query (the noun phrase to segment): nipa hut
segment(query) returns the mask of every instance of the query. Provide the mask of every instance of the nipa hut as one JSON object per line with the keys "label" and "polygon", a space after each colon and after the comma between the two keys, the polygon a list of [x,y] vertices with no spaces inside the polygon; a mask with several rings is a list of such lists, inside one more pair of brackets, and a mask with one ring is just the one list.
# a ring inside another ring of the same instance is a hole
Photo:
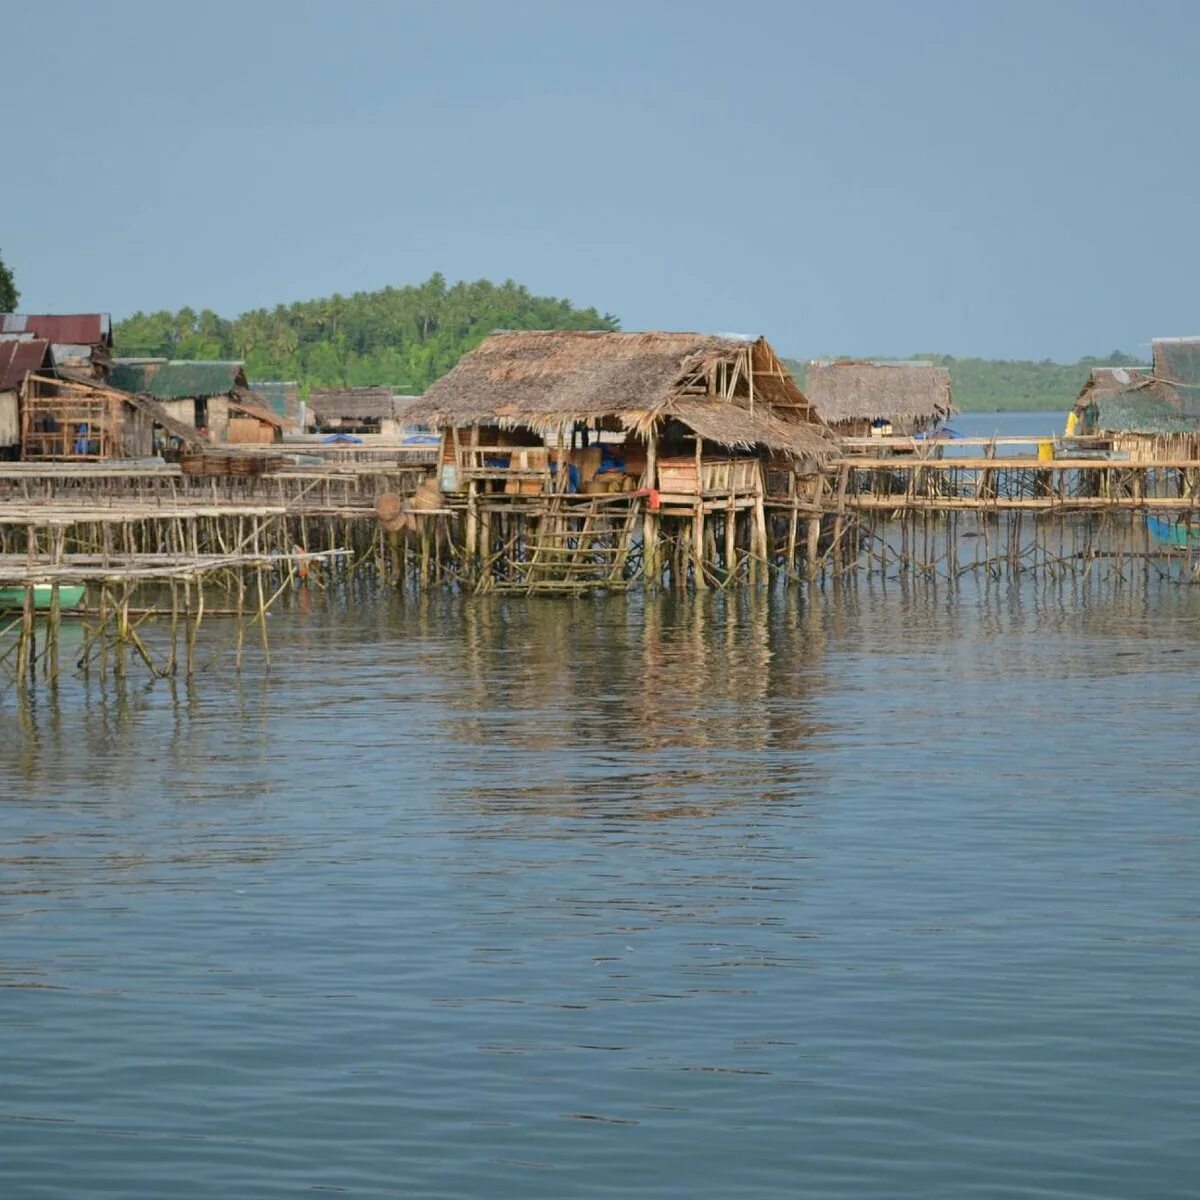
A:
{"label": "nipa hut", "polygon": [[[659,491],[696,493],[714,490],[720,479],[746,478],[748,491],[762,461],[775,458],[811,472],[834,451],[832,440],[790,375],[765,340],[687,333],[550,332],[494,333],[404,411],[405,418],[443,429],[443,490],[457,493],[474,483],[509,492],[572,492],[591,486],[598,476],[614,472]],[[732,474],[724,467],[738,459],[753,469]]]}
{"label": "nipa hut", "polygon": [[1076,434],[1109,438],[1113,453],[1137,463],[1200,458],[1200,338],[1166,338],[1153,341],[1153,363],[1149,369],[1129,367],[1094,367],[1075,402],[1069,427]]}
{"label": "nipa hut", "polygon": [[845,437],[858,437],[920,434],[936,428],[954,412],[948,370],[928,363],[903,362],[892,363],[840,361],[811,361],[806,371],[805,394],[819,416],[838,434]]}
{"label": "nipa hut", "polygon": [[[603,579],[607,587],[621,584],[644,503],[639,542],[641,577],[658,583],[664,556],[675,555],[669,572],[677,582],[690,573],[697,588],[751,564],[751,574],[769,558],[764,500],[769,488],[794,499],[798,478],[811,479],[837,446],[766,340],[694,333],[527,331],[494,333],[402,413],[405,419],[442,429],[439,486],[451,507],[466,505],[466,558],[507,559],[516,572],[516,586],[573,587]],[[506,525],[504,546],[496,548],[489,515],[508,513],[531,523],[528,537]],[[716,548],[716,524],[722,525],[724,552]],[[527,567],[515,563],[515,553],[528,553]]]}
{"label": "nipa hut", "polygon": [[400,433],[400,425],[396,418],[398,400],[407,401],[413,397],[396,398],[390,387],[360,387],[339,389],[313,388],[308,400],[308,427],[315,433],[345,433],[355,435],[377,435],[387,438],[397,437]]}

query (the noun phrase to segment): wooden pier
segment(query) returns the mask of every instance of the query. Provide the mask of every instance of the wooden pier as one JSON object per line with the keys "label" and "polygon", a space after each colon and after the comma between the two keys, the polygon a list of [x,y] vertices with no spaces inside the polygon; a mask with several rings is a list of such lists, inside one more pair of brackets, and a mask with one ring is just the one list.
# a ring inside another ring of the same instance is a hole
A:
{"label": "wooden pier", "polygon": [[1200,459],[1134,463],[1088,447],[1059,448],[1060,457],[1012,453],[1003,443],[926,442],[914,447],[848,445],[813,473],[737,453],[710,458],[698,438],[690,469],[649,455],[632,490],[571,493],[544,462],[514,487],[495,461],[456,491],[443,491],[434,468],[384,461],[298,466],[248,478],[189,476],[172,466],[11,464],[0,467],[0,589],[18,589],[19,603],[0,618],[0,668],[9,682],[56,681],[67,665],[60,660],[63,588],[87,587],[83,648],[72,665],[82,675],[119,673],[138,660],[155,676],[198,671],[197,637],[205,617],[218,612],[235,622],[233,653],[239,666],[246,646],[261,644],[262,661],[269,663],[266,612],[295,586],[330,587],[358,576],[403,592],[444,585],[465,591],[569,594],[636,587],[704,590],[794,581],[814,586],[873,575],[955,581],[972,571],[999,577],[1035,571],[1055,576],[1126,579],[1139,572],[1190,581],[1200,576]]}

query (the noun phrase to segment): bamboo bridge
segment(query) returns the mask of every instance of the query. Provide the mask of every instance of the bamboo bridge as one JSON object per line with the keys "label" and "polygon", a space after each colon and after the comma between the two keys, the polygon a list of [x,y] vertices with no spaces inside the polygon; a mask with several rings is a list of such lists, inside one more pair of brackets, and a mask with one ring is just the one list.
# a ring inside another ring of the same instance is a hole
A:
{"label": "bamboo bridge", "polygon": [[[1200,460],[1131,462],[1081,441],[1033,453],[1015,452],[1039,439],[954,440],[846,439],[839,454],[810,475],[775,470],[770,462],[742,455],[697,460],[691,474],[675,463],[648,463],[630,490],[568,493],[565,473],[519,467],[515,486],[502,475],[488,488],[473,480],[460,490],[442,490],[434,465],[385,460],[288,467],[249,478],[187,476],[174,465],[0,464],[0,594],[9,615],[0,617],[0,667],[9,680],[58,679],[61,622],[77,615],[87,629],[77,671],[124,671],[127,656],[158,676],[198,670],[197,636],[205,617],[233,618],[237,663],[249,638],[269,664],[265,614],[290,588],[323,587],[358,576],[404,592],[444,585],[464,591],[568,594],[639,587],[703,590],[787,582],[816,586],[872,574],[956,580],[972,570],[1007,576],[1027,571],[1126,578],[1135,570],[1192,579],[1200,562]],[[69,587],[87,588],[87,603],[73,614],[61,597]],[[147,622],[168,631],[154,641],[141,634]]]}

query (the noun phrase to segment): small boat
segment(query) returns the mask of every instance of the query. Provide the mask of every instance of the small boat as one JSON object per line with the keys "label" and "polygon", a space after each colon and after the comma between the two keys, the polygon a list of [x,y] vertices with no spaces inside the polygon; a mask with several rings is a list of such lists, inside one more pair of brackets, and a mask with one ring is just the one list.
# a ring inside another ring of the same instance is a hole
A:
{"label": "small boat", "polygon": [[[82,585],[69,585],[63,584],[58,587],[60,610],[64,612],[73,611],[82,605],[87,589]],[[14,587],[0,587],[0,610],[24,609],[26,588],[20,586]],[[52,603],[52,584],[33,584],[33,606],[36,611],[49,611]]]}
{"label": "small boat", "polygon": [[1200,547],[1200,528],[1195,527],[1185,520],[1179,518],[1169,519],[1147,514],[1146,521],[1148,530],[1152,538],[1160,544],[1179,548]]}

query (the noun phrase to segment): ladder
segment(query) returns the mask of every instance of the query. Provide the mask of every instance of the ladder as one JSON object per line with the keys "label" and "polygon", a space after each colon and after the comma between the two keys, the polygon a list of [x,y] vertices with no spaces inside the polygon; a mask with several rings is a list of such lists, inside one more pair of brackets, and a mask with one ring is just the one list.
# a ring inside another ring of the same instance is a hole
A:
{"label": "ladder", "polygon": [[626,588],[625,569],[642,510],[642,497],[636,493],[622,496],[554,497],[526,546],[527,558],[519,578],[497,585],[497,590],[532,592],[568,592],[599,588],[618,590]]}

